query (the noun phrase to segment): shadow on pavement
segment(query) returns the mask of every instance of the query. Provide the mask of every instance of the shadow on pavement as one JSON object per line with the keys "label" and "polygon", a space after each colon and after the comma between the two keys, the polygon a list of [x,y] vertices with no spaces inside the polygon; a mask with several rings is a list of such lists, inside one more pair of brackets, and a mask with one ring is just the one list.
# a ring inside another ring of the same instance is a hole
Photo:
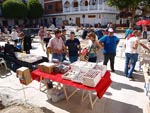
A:
{"label": "shadow on pavement", "polygon": [[119,70],[115,70],[115,74],[119,75],[120,76],[124,76],[125,78],[124,72]]}
{"label": "shadow on pavement", "polygon": [[54,112],[45,107],[40,107],[40,110],[41,108],[43,112],[46,113],[54,113]]}
{"label": "shadow on pavement", "polygon": [[[136,79],[133,81],[138,82],[145,82],[143,74],[143,72],[133,72],[133,77]],[[117,75],[126,77],[123,71],[117,70],[115,70],[115,74],[117,74]]]}
{"label": "shadow on pavement", "polygon": [[49,101],[48,102],[53,105],[70,113],[143,113],[143,110],[141,109],[137,106],[125,103],[118,101],[103,97],[102,99],[97,100],[97,102],[95,104],[93,109],[90,108],[90,104],[88,99],[82,103],[80,103],[80,101],[81,93],[80,95],[76,94],[76,95],[72,97],[69,101],[68,103],[66,100],[63,100],[56,103]]}
{"label": "shadow on pavement", "polygon": [[0,78],[5,78],[11,75],[12,75],[11,70],[0,69]]}
{"label": "shadow on pavement", "polygon": [[143,89],[136,87],[130,86],[130,85],[117,82],[113,81],[110,87],[114,89],[119,90],[124,89],[133,90],[137,92],[144,92],[144,89]]}

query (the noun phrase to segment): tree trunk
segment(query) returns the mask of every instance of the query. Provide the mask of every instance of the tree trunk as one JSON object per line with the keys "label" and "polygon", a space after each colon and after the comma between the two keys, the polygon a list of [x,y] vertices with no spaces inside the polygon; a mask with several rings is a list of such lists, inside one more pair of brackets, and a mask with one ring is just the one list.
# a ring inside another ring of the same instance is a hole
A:
{"label": "tree trunk", "polygon": [[130,25],[131,23],[133,26],[134,22],[134,20],[136,9],[134,5],[132,8],[132,16],[130,21]]}

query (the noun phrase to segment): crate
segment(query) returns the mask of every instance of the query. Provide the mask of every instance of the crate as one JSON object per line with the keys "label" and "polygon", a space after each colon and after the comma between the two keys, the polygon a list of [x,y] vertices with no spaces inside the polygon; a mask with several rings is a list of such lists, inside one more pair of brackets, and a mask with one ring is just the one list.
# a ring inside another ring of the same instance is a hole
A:
{"label": "crate", "polygon": [[29,68],[25,67],[22,67],[16,70],[16,75],[19,79],[21,84],[27,85],[32,82],[31,74]]}
{"label": "crate", "polygon": [[54,66],[55,68],[55,64],[54,63],[44,62],[39,64],[38,65],[38,69],[42,72],[48,73],[52,73],[53,71]]}

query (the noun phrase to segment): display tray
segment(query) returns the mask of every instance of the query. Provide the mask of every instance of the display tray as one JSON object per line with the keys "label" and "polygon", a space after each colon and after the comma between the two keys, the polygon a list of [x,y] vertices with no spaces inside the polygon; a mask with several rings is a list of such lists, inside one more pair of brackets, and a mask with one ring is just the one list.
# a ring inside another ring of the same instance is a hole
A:
{"label": "display tray", "polygon": [[32,63],[42,59],[42,56],[32,55],[33,54],[28,54],[17,52],[15,52],[15,55],[18,60],[30,63]]}
{"label": "display tray", "polygon": [[90,87],[95,87],[101,79],[102,77],[102,72],[100,70],[96,70],[92,69],[88,71],[83,77],[83,84]]}
{"label": "display tray", "polygon": [[79,74],[79,72],[71,70],[69,71],[61,76],[63,77],[61,78],[65,79],[72,80],[75,76]]}

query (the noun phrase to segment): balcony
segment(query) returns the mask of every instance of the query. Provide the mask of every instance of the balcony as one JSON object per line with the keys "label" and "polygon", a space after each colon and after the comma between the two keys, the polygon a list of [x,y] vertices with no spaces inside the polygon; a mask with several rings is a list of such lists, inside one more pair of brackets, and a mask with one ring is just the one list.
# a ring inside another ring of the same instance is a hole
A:
{"label": "balcony", "polygon": [[97,10],[98,8],[98,7],[94,5],[90,5],[89,8],[89,10]]}
{"label": "balcony", "polygon": [[70,7],[66,8],[63,8],[63,12],[71,12]]}
{"label": "balcony", "polygon": [[80,11],[88,11],[88,6],[80,6]]}
{"label": "balcony", "polygon": [[73,7],[69,7],[65,8],[64,6],[63,11],[65,13],[70,12],[68,13],[73,12],[82,12],[83,10],[83,12],[87,11],[88,12],[92,11],[105,12],[116,13],[116,12],[115,8],[107,6],[108,5],[101,4],[98,4],[94,5],[87,6]]}
{"label": "balcony", "polygon": [[79,11],[79,8],[77,7],[72,7],[72,12]]}

